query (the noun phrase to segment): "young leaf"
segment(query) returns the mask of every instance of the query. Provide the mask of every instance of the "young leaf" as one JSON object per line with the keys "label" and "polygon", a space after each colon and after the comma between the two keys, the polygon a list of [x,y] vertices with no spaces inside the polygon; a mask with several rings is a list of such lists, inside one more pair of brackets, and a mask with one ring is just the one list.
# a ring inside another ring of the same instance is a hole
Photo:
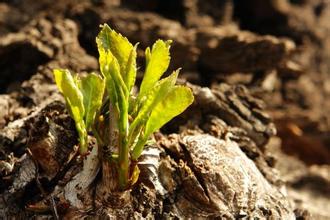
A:
{"label": "young leaf", "polygon": [[105,84],[103,79],[99,76],[93,73],[92,73],[81,79],[80,84],[80,89],[83,95],[83,99],[84,107],[85,111],[84,118],[86,129],[87,131],[91,129],[93,123],[97,112],[100,108],[102,104],[102,101],[104,92]]}
{"label": "young leaf", "polygon": [[141,84],[139,96],[141,98],[153,87],[167,69],[169,65],[170,61],[170,52],[169,52],[171,41],[167,41],[165,42],[161,40],[157,40],[154,44],[152,48],[151,53],[149,48],[147,48],[145,53],[146,59],[146,68],[143,80]]}
{"label": "young leaf", "polygon": [[157,82],[155,86],[148,92],[145,99],[141,100],[143,102],[138,104],[141,105],[142,103],[142,107],[139,110],[139,114],[141,114],[141,115],[145,112],[150,112],[154,106],[166,96],[173,88],[176,82],[180,69],[174,71],[171,75]]}
{"label": "young leaf", "polygon": [[111,77],[109,70],[110,66],[109,67],[111,60],[111,53],[106,53],[106,52],[103,47],[100,47],[98,43],[99,56],[99,60],[100,70],[102,75],[105,79],[106,88],[110,97],[111,102],[115,104],[118,100],[118,96],[116,90],[114,81]]}
{"label": "young leaf", "polygon": [[136,66],[136,60],[137,54],[136,50],[138,45],[137,43],[132,49],[130,53],[130,55],[126,65],[126,71],[125,69],[126,74],[123,76],[124,80],[125,83],[129,92],[130,92],[135,83],[137,69]]}
{"label": "young leaf", "polygon": [[79,81],[78,78],[73,78],[71,74],[68,70],[58,69],[54,69],[54,75],[55,81],[60,91],[63,95],[66,101],[68,109],[72,118],[74,119],[77,131],[79,136],[80,148],[80,153],[84,155],[87,151],[87,134],[85,125],[84,121],[84,117],[85,111],[83,101],[83,96],[76,83]]}
{"label": "young leaf", "polygon": [[104,48],[105,51],[110,50],[111,52],[118,61],[120,68],[122,77],[123,77],[127,74],[126,69],[127,64],[134,46],[129,42],[127,38],[118,33],[113,30],[106,24],[102,25],[102,29],[98,35],[97,40],[97,42],[98,46]]}
{"label": "young leaf", "polygon": [[[117,60],[110,51],[104,51],[106,52],[101,51],[100,56],[100,68],[102,73],[106,79],[107,82],[112,81],[114,82],[116,91],[115,91],[118,97],[120,96],[120,91],[118,90],[122,89],[125,97],[128,97],[129,92],[128,91],[127,87],[120,73],[120,68],[119,64]],[[112,88],[111,86],[109,89]],[[107,85],[108,87],[108,82]],[[114,91],[109,91],[112,92]]]}
{"label": "young leaf", "polygon": [[159,129],[173,118],[181,113],[193,102],[194,98],[192,93],[190,89],[186,87],[182,86],[176,86],[164,99],[153,108],[152,112],[149,117],[145,128],[143,137],[139,140],[132,153],[132,158],[136,160],[142,152],[144,144],[152,133]]}
{"label": "young leaf", "polygon": [[182,113],[188,106],[192,104],[194,97],[191,91],[188,87],[180,86],[176,86],[153,110],[147,122],[146,127],[144,132],[145,136],[149,136],[154,132],[159,129],[173,118],[178,115]]}
{"label": "young leaf", "polygon": [[160,101],[166,97],[168,93],[172,90],[175,84],[179,71],[178,69],[177,71],[175,71],[169,76],[159,81],[151,90],[146,97],[145,102],[141,103],[142,107],[140,108],[137,116],[132,123],[130,127],[129,133],[130,135],[129,142],[133,141],[130,139],[132,135],[136,133],[135,130],[145,123],[147,120],[149,115],[152,110]]}
{"label": "young leaf", "polygon": [[76,84],[74,79],[69,71],[70,70],[56,69],[55,68],[54,73],[55,81],[60,91],[63,95],[66,101],[71,115],[74,120],[79,123],[84,120],[83,119],[84,113],[83,96],[81,92]]}

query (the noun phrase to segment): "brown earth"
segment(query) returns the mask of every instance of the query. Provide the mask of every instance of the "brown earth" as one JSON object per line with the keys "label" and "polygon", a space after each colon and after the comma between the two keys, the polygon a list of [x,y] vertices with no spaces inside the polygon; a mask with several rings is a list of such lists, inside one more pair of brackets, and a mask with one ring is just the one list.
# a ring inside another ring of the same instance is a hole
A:
{"label": "brown earth", "polygon": [[[0,217],[6,219],[12,218],[23,219],[79,219],[84,217],[105,219],[237,219],[241,218],[274,219],[330,219],[330,2],[323,0],[229,0],[224,1],[180,0],[93,0],[89,1],[65,0],[52,1],[12,0],[0,1],[0,196]],[[159,38],[173,40],[171,70],[182,67],[180,82],[192,88],[196,101],[186,112],[172,121],[153,137],[157,143],[147,147],[139,163],[141,174],[138,183],[130,190],[123,193],[102,191],[108,184],[103,182],[104,166],[97,156],[97,148],[92,136],[90,143],[94,147],[89,157],[84,161],[75,158],[77,136],[72,119],[68,115],[62,98],[53,82],[52,69],[62,67],[81,73],[97,71],[98,67],[95,38],[102,23],[107,23],[134,43],[139,42],[140,78],[143,70],[143,50]]]}

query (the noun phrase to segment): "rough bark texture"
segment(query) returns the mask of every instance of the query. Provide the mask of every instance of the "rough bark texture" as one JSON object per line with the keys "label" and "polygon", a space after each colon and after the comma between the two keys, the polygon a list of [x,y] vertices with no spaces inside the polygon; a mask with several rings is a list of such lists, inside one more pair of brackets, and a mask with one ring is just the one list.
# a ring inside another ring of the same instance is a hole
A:
{"label": "rough bark texture", "polygon": [[[58,1],[11,0],[0,3],[0,217],[5,219],[12,218],[52,218],[70,219],[83,217],[117,219],[185,219],[189,218],[208,219],[228,219],[249,218],[272,219],[329,219],[330,167],[330,136],[329,99],[330,95],[329,34],[330,4],[326,1],[234,0],[218,1],[186,0],[154,1],[128,0]],[[193,89],[195,101],[187,111],[172,121],[154,136],[155,143],[147,147],[138,163],[141,172],[138,184],[124,193],[107,191],[108,182],[104,182],[106,172],[104,164],[97,155],[104,150],[90,136],[90,145],[94,149],[86,159],[76,155],[77,136],[73,121],[68,115],[62,98],[53,82],[52,69],[59,67],[82,73],[98,71],[97,52],[94,41],[100,25],[105,22],[127,37],[133,43],[140,42],[138,54],[139,80],[143,71],[143,50],[159,38],[173,39],[171,70],[183,67],[180,81]]]}

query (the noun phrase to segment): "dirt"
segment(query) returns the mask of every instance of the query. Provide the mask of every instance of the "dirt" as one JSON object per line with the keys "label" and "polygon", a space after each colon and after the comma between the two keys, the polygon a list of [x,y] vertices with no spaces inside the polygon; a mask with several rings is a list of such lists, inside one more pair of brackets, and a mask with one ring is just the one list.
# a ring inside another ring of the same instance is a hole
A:
{"label": "dirt", "polygon": [[[132,0],[51,1],[9,0],[0,2],[0,190],[0,217],[6,219],[12,218],[23,219],[45,218],[72,219],[88,218],[129,219],[211,219],[330,219],[330,63],[330,4],[324,0],[228,0],[224,1],[180,0],[160,1]],[[149,145],[138,162],[141,173],[138,181],[133,188],[125,192],[108,192],[109,182],[104,182],[109,164],[100,160],[95,140],[90,136],[90,144],[93,150],[87,159],[76,157],[77,137],[73,121],[67,113],[63,99],[53,82],[52,69],[59,67],[68,68],[77,73],[86,73],[98,70],[95,38],[99,30],[99,24],[107,23],[134,43],[139,42],[139,80],[143,72],[143,50],[159,38],[173,40],[170,71],[182,66],[179,82],[193,89],[195,101],[187,111],[173,120],[153,136],[154,144]]]}

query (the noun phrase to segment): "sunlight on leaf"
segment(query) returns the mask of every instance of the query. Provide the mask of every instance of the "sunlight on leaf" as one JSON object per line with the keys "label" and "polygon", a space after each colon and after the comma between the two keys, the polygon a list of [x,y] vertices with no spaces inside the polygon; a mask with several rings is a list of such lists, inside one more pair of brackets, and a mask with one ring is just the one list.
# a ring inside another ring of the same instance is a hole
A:
{"label": "sunlight on leaf", "polygon": [[74,79],[69,71],[70,70],[56,69],[55,68],[54,73],[55,81],[61,93],[63,94],[68,106],[69,107],[72,118],[77,122],[83,121],[84,109],[83,100],[83,96],[81,92],[76,84]]}
{"label": "sunlight on leaf", "polygon": [[84,121],[84,116],[85,112],[83,100],[83,95],[79,89],[78,85],[79,79],[78,77],[73,78],[71,74],[68,70],[58,69],[54,69],[54,75],[55,81],[60,91],[63,95],[65,99],[67,106],[71,116],[74,120],[79,137],[80,147],[80,153],[83,154],[87,152],[87,133]]}
{"label": "sunlight on leaf", "polygon": [[[133,46],[128,40],[128,39],[110,28],[107,24],[104,24],[97,38],[97,42],[99,46],[103,47],[105,51],[109,50],[117,60],[120,67],[120,72],[123,78],[129,73],[125,72],[127,71],[127,65],[132,54],[133,54],[134,57],[134,52],[131,52],[135,50]],[[125,85],[128,87],[128,84]]]}
{"label": "sunlight on leaf", "polygon": [[151,134],[159,129],[168,122],[176,116],[180,114],[190,105],[191,105],[194,99],[193,95],[190,89],[186,87],[182,86],[175,86],[168,94],[165,98],[160,101],[153,109],[150,115],[146,124],[143,137],[140,138],[132,153],[132,158],[137,159],[141,154],[145,143],[148,139]]}
{"label": "sunlight on leaf", "polygon": [[141,102],[142,107],[139,110],[138,114],[132,123],[130,127],[129,134],[133,134],[136,128],[138,128],[144,124],[147,120],[152,109],[169,93],[174,86],[178,76],[179,70],[175,71],[169,76],[163,79],[156,83],[156,85],[151,89],[145,99],[142,104]]}
{"label": "sunlight on leaf", "polygon": [[151,51],[148,47],[145,52],[146,60],[146,68],[143,80],[141,85],[140,90],[139,96],[141,97],[145,95],[156,83],[167,69],[169,65],[170,61],[170,47],[171,41],[169,41],[157,40],[154,44]]}
{"label": "sunlight on leaf", "polygon": [[83,100],[85,111],[84,118],[87,131],[91,129],[92,125],[94,122],[96,113],[100,108],[102,104],[102,101],[104,92],[105,84],[103,79],[99,76],[93,73],[92,73],[81,79],[80,84],[80,89],[83,95]]}

